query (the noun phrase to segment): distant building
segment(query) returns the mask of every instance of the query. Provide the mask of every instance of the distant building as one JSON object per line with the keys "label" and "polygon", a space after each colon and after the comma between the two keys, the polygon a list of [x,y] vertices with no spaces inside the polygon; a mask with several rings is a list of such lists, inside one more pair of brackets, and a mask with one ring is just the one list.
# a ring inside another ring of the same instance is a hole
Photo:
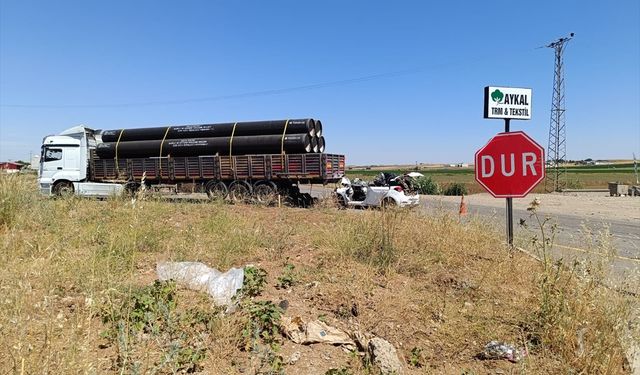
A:
{"label": "distant building", "polygon": [[0,171],[2,171],[6,173],[14,173],[19,172],[22,167],[22,164],[20,164],[12,162],[0,162]]}
{"label": "distant building", "polygon": [[32,169],[37,170],[39,169],[40,159],[40,155],[33,155],[31,159],[29,168]]}

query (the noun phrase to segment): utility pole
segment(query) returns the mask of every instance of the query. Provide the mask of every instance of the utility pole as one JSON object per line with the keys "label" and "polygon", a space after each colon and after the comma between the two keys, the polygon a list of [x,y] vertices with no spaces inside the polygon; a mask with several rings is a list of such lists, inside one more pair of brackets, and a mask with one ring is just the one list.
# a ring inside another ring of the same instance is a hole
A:
{"label": "utility pole", "polygon": [[545,181],[545,190],[549,192],[554,191],[560,191],[566,186],[566,143],[565,120],[565,92],[563,55],[565,44],[574,37],[574,33],[570,33],[569,37],[564,37],[553,42],[546,46],[555,50],[555,62],[553,88],[551,116],[550,121],[549,135],[547,157],[547,177]]}

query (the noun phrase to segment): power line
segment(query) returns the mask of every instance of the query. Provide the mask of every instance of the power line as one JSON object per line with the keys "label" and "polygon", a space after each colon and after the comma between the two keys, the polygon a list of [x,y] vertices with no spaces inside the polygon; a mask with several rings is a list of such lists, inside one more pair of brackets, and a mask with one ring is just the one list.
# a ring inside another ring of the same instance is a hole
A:
{"label": "power line", "polygon": [[349,79],[284,88],[278,89],[273,89],[236,94],[197,98],[171,100],[105,104],[68,104],[60,105],[38,104],[0,104],[0,107],[19,108],[103,108],[126,107],[162,105],[184,104],[191,103],[216,101],[274,95],[283,94],[291,92],[311,90],[334,86],[341,86],[385,78],[409,74],[419,69],[419,68],[400,71],[377,74]]}
{"label": "power line", "polygon": [[[340,80],[277,89],[273,89],[226,95],[207,97],[183,99],[150,101],[133,102],[125,103],[91,104],[23,104],[19,103],[15,104],[0,104],[0,107],[9,108],[29,108],[33,109],[40,108],[60,109],[73,108],[114,108],[135,107],[165,105],[174,105],[204,102],[210,102],[237,99],[285,94],[293,92],[314,90],[323,88],[343,86],[370,81],[414,74],[433,69],[462,64],[481,61],[490,58],[495,60],[497,54],[489,54],[485,56],[472,59],[466,59],[452,62],[436,64],[389,72],[375,74]],[[531,48],[520,52],[530,52]],[[512,50],[508,55],[513,56]]]}

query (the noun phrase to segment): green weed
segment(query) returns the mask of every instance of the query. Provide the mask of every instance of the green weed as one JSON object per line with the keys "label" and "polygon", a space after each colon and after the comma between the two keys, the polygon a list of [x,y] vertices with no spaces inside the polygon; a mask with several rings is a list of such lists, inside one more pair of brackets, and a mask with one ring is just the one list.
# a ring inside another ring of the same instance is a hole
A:
{"label": "green weed", "polygon": [[243,331],[243,336],[252,342],[259,340],[267,344],[275,344],[279,336],[279,327],[282,311],[277,305],[270,301],[248,301],[242,307],[243,311],[248,315],[249,320]]}
{"label": "green weed", "polygon": [[243,286],[240,292],[241,295],[251,297],[257,296],[261,294],[266,284],[266,280],[267,272],[263,269],[252,266],[248,266],[244,268],[244,275]]}
{"label": "green weed", "polygon": [[284,268],[282,275],[277,278],[276,288],[281,289],[287,289],[294,285],[297,281],[297,277],[294,271],[295,266],[293,264],[287,263]]}

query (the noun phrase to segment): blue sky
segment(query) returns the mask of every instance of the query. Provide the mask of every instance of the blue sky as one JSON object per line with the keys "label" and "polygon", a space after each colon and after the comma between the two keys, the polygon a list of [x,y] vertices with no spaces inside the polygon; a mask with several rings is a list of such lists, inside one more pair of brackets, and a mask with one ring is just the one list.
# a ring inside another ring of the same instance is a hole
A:
{"label": "blue sky", "polygon": [[633,152],[640,156],[640,6],[638,1],[452,1],[448,2],[318,1],[107,1],[101,2],[0,0],[0,160],[28,159],[30,152],[37,153],[43,136],[80,124],[103,129],[287,118],[313,117],[323,120],[329,152],[346,154],[349,163],[469,162],[478,148],[503,128],[503,121],[482,119],[483,87],[490,84],[533,88],[532,120],[512,122],[512,130],[523,130],[547,147],[553,74],[553,49],[535,49],[571,32],[577,33],[565,52],[566,80],[567,153],[569,158],[631,158]]}

